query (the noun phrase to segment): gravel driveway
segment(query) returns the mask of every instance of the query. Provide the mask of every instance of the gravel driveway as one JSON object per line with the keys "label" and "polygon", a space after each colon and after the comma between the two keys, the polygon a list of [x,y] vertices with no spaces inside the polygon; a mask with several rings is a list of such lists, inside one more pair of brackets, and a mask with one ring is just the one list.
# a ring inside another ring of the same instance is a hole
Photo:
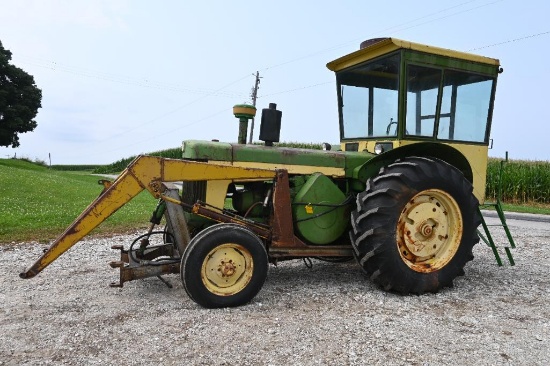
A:
{"label": "gravel driveway", "polygon": [[[187,297],[177,275],[165,276],[175,286],[171,289],[155,278],[126,283],[122,289],[110,288],[107,284],[117,280],[117,272],[108,266],[108,262],[117,259],[117,252],[110,249],[112,244],[129,244],[134,236],[96,237],[88,238],[75,246],[34,279],[20,280],[18,273],[37,259],[45,245],[34,243],[0,245],[1,310],[0,315],[0,365],[85,364],[147,365],[154,364],[225,365],[468,365],[550,365],[550,224],[522,230],[514,220],[508,222],[518,246],[515,252],[516,266],[498,267],[491,251],[481,242],[474,251],[476,258],[466,266],[466,276],[456,279],[454,287],[434,295],[402,296],[383,292],[371,284],[355,262],[335,264],[313,260],[313,268],[307,268],[301,260],[280,263],[277,267],[271,265],[266,284],[251,304],[237,308],[210,310],[199,307]],[[493,232],[497,242],[505,243],[505,235],[495,228]]]}

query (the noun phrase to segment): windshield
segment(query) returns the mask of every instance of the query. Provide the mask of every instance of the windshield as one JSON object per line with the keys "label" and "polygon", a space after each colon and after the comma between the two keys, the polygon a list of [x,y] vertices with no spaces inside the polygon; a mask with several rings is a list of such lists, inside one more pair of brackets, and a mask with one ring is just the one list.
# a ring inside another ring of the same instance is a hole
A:
{"label": "windshield", "polygon": [[360,138],[397,136],[399,70],[400,58],[398,54],[377,59],[342,72],[337,75],[340,87],[340,99],[342,114],[342,124],[341,128],[342,138]]}
{"label": "windshield", "polygon": [[446,70],[444,74],[444,79],[441,112],[437,136],[438,139],[460,140],[465,141],[481,142],[488,141],[489,136],[488,131],[488,124],[490,117],[490,104],[494,81],[494,79],[487,77],[478,75],[474,75],[458,71]]}
{"label": "windshield", "polygon": [[[487,129],[489,118],[491,95],[493,88],[494,78],[478,75],[460,71],[440,69],[413,65],[407,65],[406,134],[410,136],[418,136],[431,137],[435,135],[437,139],[474,142],[485,142],[488,138]],[[439,111],[438,110],[438,93],[442,93]]]}

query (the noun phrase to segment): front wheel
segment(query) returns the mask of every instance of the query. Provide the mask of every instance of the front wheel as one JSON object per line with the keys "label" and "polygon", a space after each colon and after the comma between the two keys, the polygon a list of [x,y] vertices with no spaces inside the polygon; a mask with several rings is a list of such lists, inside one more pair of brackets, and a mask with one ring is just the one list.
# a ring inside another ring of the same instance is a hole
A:
{"label": "front wheel", "polygon": [[264,245],[258,237],[246,228],[235,224],[217,224],[205,229],[195,236],[186,248],[180,266],[181,277],[184,287],[190,298],[200,305],[209,308],[231,307],[242,305],[249,302],[260,290],[266,280],[268,268],[268,256]]}
{"label": "front wheel", "polygon": [[414,293],[435,292],[444,287],[451,286],[455,277],[463,273],[463,268],[467,262],[473,259],[472,248],[480,240],[476,230],[481,221],[478,212],[478,202],[472,193],[472,186],[458,169],[438,159],[419,157],[410,157],[395,162],[382,169],[378,176],[368,180],[366,190],[357,196],[357,210],[352,213],[352,228],[350,235],[357,259],[364,270],[374,282],[385,289],[403,293]]}

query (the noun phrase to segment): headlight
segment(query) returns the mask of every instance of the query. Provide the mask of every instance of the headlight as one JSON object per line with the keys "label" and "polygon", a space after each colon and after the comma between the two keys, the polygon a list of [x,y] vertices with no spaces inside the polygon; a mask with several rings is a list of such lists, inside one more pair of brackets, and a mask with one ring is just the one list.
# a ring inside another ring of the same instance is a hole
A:
{"label": "headlight", "polygon": [[389,142],[390,143],[376,143],[374,147],[374,150],[375,154],[380,154],[387,151],[391,150],[393,147],[393,143]]}

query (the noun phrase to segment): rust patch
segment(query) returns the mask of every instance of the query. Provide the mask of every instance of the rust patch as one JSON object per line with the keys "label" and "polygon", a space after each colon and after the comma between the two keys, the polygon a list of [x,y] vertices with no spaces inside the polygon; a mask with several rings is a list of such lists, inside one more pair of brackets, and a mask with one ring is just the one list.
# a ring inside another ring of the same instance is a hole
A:
{"label": "rust patch", "polygon": [[270,221],[272,228],[272,246],[277,247],[292,247],[297,248],[306,246],[307,245],[294,236],[294,226],[292,220],[291,204],[289,182],[287,170],[278,170],[274,187],[273,196],[273,215]]}

